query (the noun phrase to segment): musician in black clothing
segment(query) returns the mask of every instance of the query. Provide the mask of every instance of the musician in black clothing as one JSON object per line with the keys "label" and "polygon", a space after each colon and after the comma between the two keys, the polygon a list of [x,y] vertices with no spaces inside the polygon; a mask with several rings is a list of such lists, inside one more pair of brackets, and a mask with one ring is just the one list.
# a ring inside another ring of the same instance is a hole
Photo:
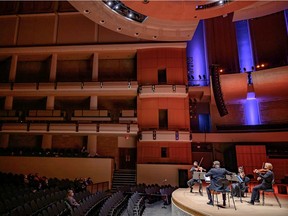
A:
{"label": "musician in black clothing", "polygon": [[243,197],[245,192],[248,188],[248,185],[246,185],[250,182],[250,178],[248,178],[245,174],[243,167],[239,167],[238,170],[239,173],[238,174],[236,177],[237,177],[238,181],[237,183],[233,183],[232,186],[232,195],[235,197]]}
{"label": "musician in black clothing", "polygon": [[260,176],[256,179],[259,180],[257,181],[262,180],[262,183],[254,187],[252,191],[251,199],[248,203],[252,205],[254,205],[254,202],[259,202],[260,192],[259,192],[260,190],[271,189],[273,185],[274,178],[273,167],[271,163],[265,163],[264,168],[265,169],[256,169],[255,168],[254,173],[256,173]]}
{"label": "musician in black clothing", "polygon": [[[209,184],[206,188],[206,191],[208,196],[209,202],[206,204],[211,205],[213,205],[213,202],[211,194],[211,190],[222,190],[226,188],[222,188],[222,185],[217,185],[217,181],[220,179],[226,179],[226,175],[232,175],[233,173],[229,171],[224,168],[220,168],[220,162],[218,161],[214,161],[213,164],[213,168],[208,171],[205,175],[206,177],[210,177],[210,186]],[[222,193],[223,202],[223,206],[226,206],[226,193]]]}
{"label": "musician in black clothing", "polygon": [[192,193],[193,191],[193,187],[195,183],[199,183],[199,192],[202,196],[202,183],[201,179],[197,178],[199,179],[194,179],[193,176],[194,172],[199,172],[206,171],[206,170],[199,166],[197,161],[195,161],[194,160],[193,165],[190,170],[192,177],[188,182],[187,180],[187,184],[190,188],[190,192]]}

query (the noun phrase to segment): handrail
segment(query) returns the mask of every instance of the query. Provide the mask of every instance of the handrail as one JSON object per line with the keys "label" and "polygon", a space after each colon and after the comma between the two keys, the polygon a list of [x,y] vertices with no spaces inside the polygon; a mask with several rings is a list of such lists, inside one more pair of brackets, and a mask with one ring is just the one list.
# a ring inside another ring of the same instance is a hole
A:
{"label": "handrail", "polygon": [[94,193],[99,192],[103,192],[107,190],[109,190],[109,181],[104,181],[106,182],[102,182],[94,183],[90,185],[88,185],[86,189],[91,193],[93,194]]}

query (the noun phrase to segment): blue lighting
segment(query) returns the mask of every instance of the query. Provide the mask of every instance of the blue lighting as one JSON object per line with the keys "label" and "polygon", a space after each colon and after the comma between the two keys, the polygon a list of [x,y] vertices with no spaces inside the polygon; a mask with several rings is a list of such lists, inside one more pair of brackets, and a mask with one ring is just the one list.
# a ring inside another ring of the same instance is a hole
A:
{"label": "blue lighting", "polygon": [[255,93],[253,92],[248,92],[247,96],[247,100],[246,100],[244,105],[245,119],[245,124],[248,125],[257,125],[261,124],[260,118],[260,114],[259,110],[258,101],[255,97]]}
{"label": "blue lighting", "polygon": [[204,27],[204,23],[202,19],[198,24],[197,28],[195,32],[191,41],[187,42],[187,46],[186,50],[187,54],[187,59],[189,59],[188,67],[190,63],[190,66],[188,69],[189,75],[189,85],[196,86],[205,86],[209,85],[209,76],[207,73],[206,50],[205,38]]}
{"label": "blue lighting", "polygon": [[254,62],[252,48],[251,39],[250,37],[249,24],[247,20],[243,20],[245,21],[237,21],[236,24],[236,34],[238,50],[239,61],[240,67],[240,71],[243,72],[245,67],[247,71],[251,71],[252,66],[254,66]]}
{"label": "blue lighting", "polygon": [[208,114],[200,114],[198,115],[199,119],[199,130],[202,132],[210,132],[210,115]]}
{"label": "blue lighting", "polygon": [[288,12],[287,8],[284,12],[286,25],[287,34],[288,36]]}

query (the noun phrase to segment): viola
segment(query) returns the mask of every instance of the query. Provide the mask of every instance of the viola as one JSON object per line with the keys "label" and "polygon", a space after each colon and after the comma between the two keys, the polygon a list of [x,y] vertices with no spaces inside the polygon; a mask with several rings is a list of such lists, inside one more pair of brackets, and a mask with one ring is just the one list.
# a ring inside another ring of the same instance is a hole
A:
{"label": "viola", "polygon": [[254,171],[252,172],[257,173],[266,174],[269,170],[269,169],[262,168],[260,169],[254,169]]}
{"label": "viola", "polygon": [[198,170],[200,172],[204,171],[205,172],[207,170],[202,167],[199,167],[199,166],[195,168],[197,172]]}

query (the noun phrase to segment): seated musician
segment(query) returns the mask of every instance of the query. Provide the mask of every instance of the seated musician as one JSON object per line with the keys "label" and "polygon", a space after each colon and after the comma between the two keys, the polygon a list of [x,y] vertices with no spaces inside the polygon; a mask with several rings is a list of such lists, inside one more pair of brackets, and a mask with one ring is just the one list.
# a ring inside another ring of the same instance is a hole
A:
{"label": "seated musician", "polygon": [[254,202],[259,202],[260,192],[259,192],[260,190],[271,189],[274,179],[273,167],[271,163],[268,163],[266,162],[263,169],[255,169],[253,172],[257,174],[258,174],[257,181],[262,180],[261,184],[255,186],[252,191],[251,200],[247,202],[250,203],[248,204],[254,205]]}
{"label": "seated musician", "polygon": [[248,185],[246,185],[250,182],[250,178],[248,178],[245,174],[243,167],[239,167],[238,169],[238,173],[237,178],[239,181],[240,182],[234,183],[232,185],[232,195],[235,197],[243,197],[245,192],[248,188]]}
{"label": "seated musician", "polygon": [[199,183],[199,192],[202,196],[202,183],[201,179],[197,178],[199,179],[194,179],[193,176],[194,172],[199,172],[206,171],[206,170],[199,166],[197,161],[195,161],[194,160],[193,165],[190,170],[192,177],[188,182],[187,180],[187,184],[190,188],[190,192],[192,193],[193,191],[193,187],[195,183]]}
{"label": "seated musician", "polygon": [[[209,184],[206,188],[206,191],[208,196],[209,202],[206,204],[211,205],[213,205],[213,202],[211,194],[211,190],[221,190],[226,188],[221,188],[222,186],[217,185],[217,181],[220,179],[225,179],[226,177],[226,175],[232,175],[233,173],[229,171],[224,168],[220,168],[220,162],[218,161],[214,161],[213,164],[213,168],[208,171],[205,175],[206,177],[210,177],[210,186]],[[224,193],[222,194],[223,202],[223,206],[226,206],[226,193]]]}

